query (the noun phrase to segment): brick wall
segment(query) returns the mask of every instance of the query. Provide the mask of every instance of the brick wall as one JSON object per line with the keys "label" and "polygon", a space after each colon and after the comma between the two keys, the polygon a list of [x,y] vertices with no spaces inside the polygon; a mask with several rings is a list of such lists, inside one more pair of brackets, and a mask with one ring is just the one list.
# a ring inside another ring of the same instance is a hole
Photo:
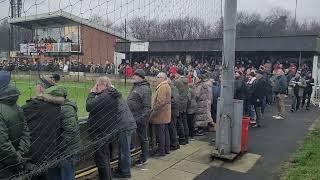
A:
{"label": "brick wall", "polygon": [[84,25],[81,25],[80,32],[82,49],[83,55],[79,56],[81,62],[85,64],[89,64],[92,60],[95,64],[105,64],[108,59],[109,62],[113,62],[114,60],[115,43],[117,39],[117,37],[112,35]]}

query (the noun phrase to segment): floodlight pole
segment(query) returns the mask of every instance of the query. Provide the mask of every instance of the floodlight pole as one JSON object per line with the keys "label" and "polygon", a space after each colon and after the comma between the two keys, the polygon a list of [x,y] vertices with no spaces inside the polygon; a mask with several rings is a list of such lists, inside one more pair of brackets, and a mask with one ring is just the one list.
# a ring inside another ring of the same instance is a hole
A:
{"label": "floodlight pole", "polygon": [[[14,18],[21,17],[22,5],[22,0],[10,0],[10,4],[11,18]],[[18,29],[11,24],[10,25],[10,32],[9,37],[10,35],[9,45],[10,43],[9,51],[14,51],[16,47],[16,39],[17,37],[19,32],[17,31]]]}
{"label": "floodlight pole", "polygon": [[223,50],[222,71],[221,94],[221,109],[219,117],[221,123],[219,127],[222,133],[220,146],[218,147],[218,151],[220,155],[231,155],[232,134],[231,127],[233,119],[234,105],[233,101],[234,93],[234,77],[235,55],[236,26],[237,1],[238,0],[225,0],[224,9],[224,18],[223,25],[224,23],[223,40]]}

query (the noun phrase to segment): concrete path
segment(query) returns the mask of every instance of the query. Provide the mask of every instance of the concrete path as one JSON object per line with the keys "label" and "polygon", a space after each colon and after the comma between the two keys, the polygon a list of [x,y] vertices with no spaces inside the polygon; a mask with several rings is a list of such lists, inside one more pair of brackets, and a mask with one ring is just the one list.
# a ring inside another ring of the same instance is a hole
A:
{"label": "concrete path", "polygon": [[[239,169],[229,168],[225,168],[229,166],[224,164],[222,166],[216,167],[211,167],[194,179],[199,180],[268,180],[279,179],[279,177],[281,166],[284,162],[289,160],[291,155],[297,150],[299,143],[303,141],[305,136],[308,132],[309,128],[320,115],[320,110],[314,107],[310,111],[302,110],[299,112],[294,113],[288,112],[288,116],[286,120],[276,120],[271,117],[275,111],[274,107],[268,110],[271,112],[267,112],[265,118],[263,127],[259,129],[249,129],[249,152],[258,156],[260,156],[254,166],[246,171],[240,171]],[[250,160],[246,162],[253,162],[256,160]],[[242,169],[246,170],[243,166]]]}
{"label": "concrete path", "polygon": [[179,150],[175,151],[168,155],[164,157],[160,158],[150,158],[149,162],[146,166],[142,167],[132,167],[132,179],[137,180],[148,180],[152,179],[161,180],[191,180],[202,174],[204,172],[212,167],[220,167],[234,171],[242,172],[244,173],[251,169],[257,161],[261,156],[255,154],[249,153],[243,156],[238,160],[234,163],[230,163],[224,162],[220,160],[212,160],[211,157],[212,146],[208,142],[196,140],[197,141],[191,141],[190,144],[184,146]]}
{"label": "concrete path", "polygon": [[[281,166],[285,161],[289,160],[290,156],[295,152],[299,144],[304,138],[313,122],[320,116],[320,112],[318,108],[313,108],[309,111],[302,110],[296,113],[288,113],[288,118],[285,120],[276,120],[271,117],[274,115],[275,110],[272,106],[266,113],[263,127],[259,129],[249,129],[249,153],[241,157],[236,161],[232,163],[219,160],[211,160],[210,155],[212,147],[207,141],[213,137],[205,137],[192,142],[188,145],[184,146],[179,150],[173,152],[169,155],[163,158],[151,158],[148,165],[144,167],[134,167],[132,170],[132,179],[143,180],[155,179],[160,180],[189,180],[193,179],[200,180],[260,180],[279,179],[279,175]],[[213,134],[208,136],[214,136],[214,132]]]}
{"label": "concrete path", "polygon": [[191,141],[189,145],[181,146],[181,149],[172,152],[168,155],[164,157],[158,158],[150,158],[149,162],[146,166],[140,167],[132,167],[132,179],[139,180],[147,180],[151,179],[166,180],[174,179],[178,180],[180,179],[187,180],[191,180],[206,170],[211,166],[215,166],[217,162],[210,162],[210,147],[209,143],[201,141]]}

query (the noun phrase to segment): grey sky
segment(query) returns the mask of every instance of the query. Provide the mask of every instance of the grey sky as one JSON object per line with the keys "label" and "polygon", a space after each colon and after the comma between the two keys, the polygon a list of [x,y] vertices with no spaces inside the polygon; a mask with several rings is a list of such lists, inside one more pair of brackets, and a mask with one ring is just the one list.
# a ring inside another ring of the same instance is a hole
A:
{"label": "grey sky", "polygon": [[[31,15],[52,11],[56,11],[60,9],[85,18],[88,18],[95,14],[96,14],[117,24],[122,22],[126,19],[136,16],[143,16],[148,19],[154,18],[159,19],[164,19],[176,17],[182,17],[190,15],[200,17],[207,21],[215,21],[221,16],[221,0],[23,0],[25,15],[23,12],[22,16]],[[282,7],[294,14],[295,4],[295,0],[238,0],[238,11],[242,11],[257,12],[263,14],[267,14],[269,10],[275,7]],[[298,0],[297,17],[299,21],[317,19],[315,20],[320,20],[320,0]],[[0,0],[0,19],[9,15],[9,0]]]}

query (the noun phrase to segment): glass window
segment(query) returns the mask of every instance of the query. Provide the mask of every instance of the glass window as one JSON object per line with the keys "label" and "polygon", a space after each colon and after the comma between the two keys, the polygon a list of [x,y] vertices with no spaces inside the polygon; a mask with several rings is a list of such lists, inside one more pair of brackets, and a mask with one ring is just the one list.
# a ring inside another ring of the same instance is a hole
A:
{"label": "glass window", "polygon": [[66,26],[57,27],[41,28],[35,29],[35,38],[39,40],[51,37],[53,39],[58,42],[60,42],[62,36],[63,37],[66,39],[67,39],[67,37],[73,41],[71,42],[78,43],[78,25],[68,25]]}
{"label": "glass window", "polygon": [[39,29],[35,29],[35,39],[42,40],[40,39],[45,39],[47,36],[47,29],[45,28],[37,28]]}
{"label": "glass window", "polygon": [[50,37],[56,41],[58,42],[59,41],[61,36],[63,33],[61,32],[61,28],[57,27],[59,28],[48,28],[48,37]]}
{"label": "glass window", "polygon": [[72,26],[65,26],[64,28],[64,32],[65,38],[69,37],[72,41],[73,42],[78,43],[78,26],[76,25]]}

